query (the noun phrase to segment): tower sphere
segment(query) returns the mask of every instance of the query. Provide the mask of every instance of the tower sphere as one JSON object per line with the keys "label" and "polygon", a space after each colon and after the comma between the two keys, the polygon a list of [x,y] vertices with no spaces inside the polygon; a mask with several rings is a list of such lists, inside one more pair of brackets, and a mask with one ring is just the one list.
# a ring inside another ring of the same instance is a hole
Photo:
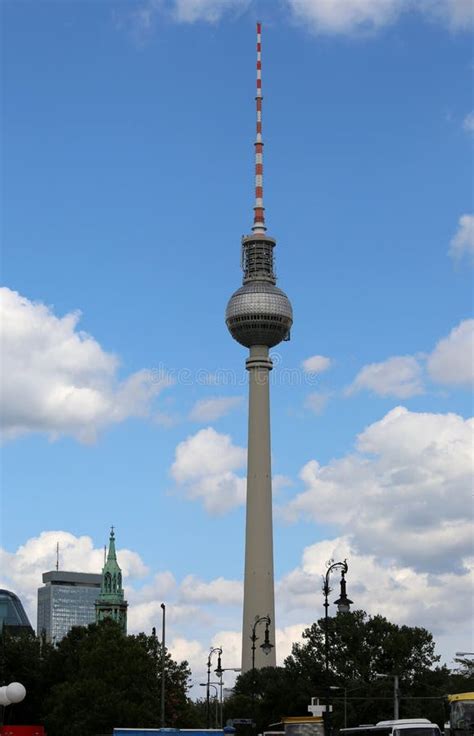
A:
{"label": "tower sphere", "polygon": [[290,302],[285,293],[269,281],[252,280],[246,283],[231,296],[226,309],[226,324],[233,338],[242,345],[249,347],[256,345],[264,345],[272,348],[289,336],[289,332],[293,321],[293,314]]}

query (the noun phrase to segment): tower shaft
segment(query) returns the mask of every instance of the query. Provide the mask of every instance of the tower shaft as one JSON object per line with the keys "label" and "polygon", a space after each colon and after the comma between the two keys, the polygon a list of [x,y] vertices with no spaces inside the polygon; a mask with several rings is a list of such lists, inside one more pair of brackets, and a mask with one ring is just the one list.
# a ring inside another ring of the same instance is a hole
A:
{"label": "tower shaft", "polygon": [[[252,649],[250,637],[255,620],[261,616],[269,616],[274,630],[275,615],[274,606],[273,536],[272,527],[272,490],[271,467],[269,375],[272,366],[268,347],[255,345],[250,348],[250,355],[246,362],[246,367],[249,372],[249,408],[247,486],[244,595],[242,656],[242,671],[245,672],[252,668]],[[262,651],[258,641],[255,650],[255,667],[276,666],[275,646],[267,656]]]}

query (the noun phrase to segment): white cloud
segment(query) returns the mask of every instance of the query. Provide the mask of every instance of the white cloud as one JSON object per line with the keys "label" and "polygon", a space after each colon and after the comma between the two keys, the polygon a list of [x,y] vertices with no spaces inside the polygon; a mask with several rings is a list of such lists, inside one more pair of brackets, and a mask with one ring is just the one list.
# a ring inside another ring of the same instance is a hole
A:
{"label": "white cloud", "polygon": [[241,581],[229,580],[220,577],[209,582],[203,581],[193,575],[188,575],[183,579],[180,589],[180,594],[183,600],[187,602],[202,603],[214,603],[224,605],[241,605],[243,598],[243,587]]}
{"label": "white cloud", "polygon": [[391,396],[399,398],[407,398],[423,392],[422,369],[417,359],[412,356],[394,356],[382,362],[369,364],[363,367],[347,391],[349,395],[364,389],[372,391],[381,396]]}
{"label": "white cloud", "polygon": [[250,0],[173,0],[173,12],[175,19],[179,22],[192,23],[198,21],[202,21],[210,23],[216,23],[226,14],[230,12],[237,12],[245,10],[250,3]]}
{"label": "white cloud", "polygon": [[7,288],[1,288],[0,303],[2,326],[2,351],[3,355],[1,401],[4,434],[7,439],[33,432],[44,432],[53,438],[66,433],[86,442],[94,441],[99,431],[108,425],[120,422],[131,416],[148,416],[153,399],[171,382],[165,375],[157,379],[150,371],[142,370],[121,381],[117,379],[118,359],[105,351],[93,337],[78,329],[79,312],[70,313],[62,317],[55,316],[52,309],[41,303],[35,303]]}
{"label": "white cloud", "polygon": [[[101,573],[104,553],[103,547],[95,548],[91,537],[85,535],[78,537],[68,532],[59,530],[57,531],[44,531],[37,537],[30,538],[13,553],[0,549],[0,568],[3,572],[0,577],[0,587],[11,589],[20,596],[30,617],[31,626],[36,627],[36,591],[42,584],[42,573],[56,569],[56,546],[59,542],[59,561],[61,570]],[[129,581],[141,578],[147,573],[147,568],[137,553],[126,549],[117,549],[117,556],[124,575]]]}
{"label": "white cloud", "polygon": [[463,127],[466,132],[470,133],[474,133],[474,111],[471,111],[471,112],[467,114],[463,121]]}
{"label": "white cloud", "polygon": [[300,476],[306,487],[281,512],[287,520],[312,519],[318,523],[328,523],[344,533],[352,535],[354,548],[361,554],[377,555],[380,559],[425,572],[459,571],[464,560],[473,550],[471,522],[467,515],[471,505],[472,459],[472,422],[454,414],[412,413],[402,407],[397,407],[358,435],[355,452],[322,466],[314,459],[303,467]]}
{"label": "white cloud", "polygon": [[465,214],[460,217],[457,231],[451,241],[449,251],[450,256],[457,260],[465,256],[471,259],[474,259],[474,215],[469,214]]}
{"label": "white cloud", "polygon": [[305,373],[314,374],[321,373],[329,369],[331,365],[331,359],[325,356],[318,355],[314,355],[306,359],[302,362],[302,366]]}
{"label": "white cloud", "polygon": [[202,500],[206,509],[211,513],[222,514],[243,503],[245,499],[246,480],[234,472],[244,466],[246,461],[246,449],[234,445],[229,435],[217,433],[212,427],[200,430],[178,445],[175,452],[175,460],[171,468],[171,474],[178,485],[182,487],[189,498]]}
{"label": "white cloud", "polygon": [[[397,560],[388,559],[389,555],[361,551],[350,534],[312,543],[303,550],[300,564],[282,577],[276,584],[277,626],[275,634],[278,664],[282,664],[293,643],[300,640],[302,631],[323,614],[321,580],[328,559],[349,559],[348,593],[355,606],[372,614],[381,613],[397,623],[424,626],[433,632],[443,654],[448,659],[469,635],[472,617],[472,559],[464,558],[459,570],[447,570],[434,574]],[[157,572],[145,586],[139,587],[140,581],[148,571],[137,552],[118,548],[117,555],[123,569],[128,603],[128,629],[130,633],[150,632],[154,625],[160,637],[162,616],[161,601],[166,601],[167,644],[173,656],[179,661],[185,659],[190,663],[195,681],[204,682],[206,660],[211,647],[223,646],[223,667],[240,667],[242,581],[220,578],[204,581],[194,574],[187,575],[179,584],[170,570]],[[41,583],[41,572],[54,568],[56,541],[60,540],[62,569],[98,572],[102,566],[103,550],[95,547],[89,537],[77,537],[65,531],[49,531],[29,540],[13,554],[0,550],[1,586],[19,593],[34,626],[36,618],[36,589]],[[420,543],[430,549],[433,542],[429,527],[426,534],[420,533]],[[236,674],[228,672],[224,675],[226,687],[232,686]],[[376,441],[369,432],[364,440],[371,449]],[[415,457],[420,450],[419,446],[412,451]],[[337,597],[337,577],[333,597]],[[361,497],[361,505],[367,500]]]}
{"label": "white cloud", "polygon": [[[373,615],[380,614],[395,622],[412,626],[423,626],[434,633],[436,641],[445,642],[452,641],[454,629],[462,640],[463,634],[469,638],[473,609],[471,592],[473,579],[473,560],[466,560],[463,569],[458,573],[448,572],[435,576],[425,572],[421,573],[408,566],[384,562],[383,558],[368,554],[362,554],[356,549],[348,535],[318,542],[307,547],[303,552],[301,565],[283,577],[278,586],[278,592],[281,609],[301,621],[305,615],[308,622],[323,616],[323,599],[321,593],[321,577],[327,568],[327,560],[348,560],[347,590],[349,598],[353,600],[355,608],[365,610]],[[333,599],[338,595],[338,573],[331,579],[334,588]]]}
{"label": "white cloud", "polygon": [[420,14],[428,19],[434,19],[444,24],[451,30],[457,31],[467,29],[472,25],[474,12],[471,0],[413,0],[336,0],[288,0],[289,7],[296,19],[307,24],[317,34],[354,34],[375,32],[396,22],[403,13],[411,12]]}
{"label": "white cloud", "polygon": [[428,371],[433,381],[444,384],[466,386],[472,385],[474,381],[474,319],[469,319],[461,322],[457,327],[453,328],[448,336],[439,341],[434,350],[428,358],[427,363]]}
{"label": "white cloud", "polygon": [[228,15],[237,15],[244,11],[250,4],[252,0],[145,0],[128,15],[128,24],[122,19],[118,18],[117,27],[121,28],[130,26],[134,37],[137,41],[141,42],[153,32],[159,14],[164,15],[178,23],[188,23],[203,22],[215,24]]}
{"label": "white cloud", "polygon": [[320,392],[312,392],[306,396],[304,406],[315,414],[318,415],[322,414],[329,400],[329,394]]}
{"label": "white cloud", "polygon": [[214,397],[197,401],[190,412],[189,417],[192,421],[201,422],[207,422],[216,420],[227,414],[242,403],[242,397]]}
{"label": "white cloud", "polygon": [[[461,322],[444,338],[439,341],[431,354],[414,356],[395,356],[379,363],[368,364],[361,369],[352,383],[345,391],[346,397],[362,390],[370,390],[380,396],[393,396],[399,398],[406,398],[424,393],[423,373],[424,369],[435,383],[456,386],[470,386],[474,380],[474,320],[470,319]],[[324,403],[324,395],[315,393],[307,397],[306,405],[317,412]],[[314,401],[314,408],[310,403]]]}
{"label": "white cloud", "polygon": [[332,0],[288,0],[290,8],[297,19],[309,24],[316,33],[339,34],[349,34],[360,31],[371,31],[376,30],[395,21],[407,3],[402,0],[340,0],[336,2]]}

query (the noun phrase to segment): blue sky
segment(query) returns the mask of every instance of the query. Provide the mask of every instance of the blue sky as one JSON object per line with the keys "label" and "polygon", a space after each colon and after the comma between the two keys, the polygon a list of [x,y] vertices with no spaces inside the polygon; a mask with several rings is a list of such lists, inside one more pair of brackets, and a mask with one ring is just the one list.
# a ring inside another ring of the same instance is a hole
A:
{"label": "blue sky", "polygon": [[[272,444],[275,481],[275,555],[280,657],[304,626],[323,613],[319,579],[329,556],[346,553],[353,568],[353,596],[361,606],[399,621],[431,627],[448,662],[455,648],[469,650],[469,599],[454,613],[445,602],[465,589],[473,552],[468,530],[469,500],[472,357],[472,258],[474,250],[472,191],[472,6],[462,0],[430,0],[422,8],[405,0],[345,0],[333,5],[317,0],[286,0],[279,3],[202,0],[85,3],[3,2],[4,47],[3,266],[5,324],[2,548],[6,563],[2,583],[23,595],[34,620],[34,596],[41,572],[53,565],[57,538],[64,548],[63,564],[96,568],[112,522],[116,527],[135,628],[157,626],[160,601],[169,600],[176,655],[190,658],[196,671],[210,643],[224,641],[230,657],[238,658],[243,557],[246,420],[245,350],[231,340],[224,323],[225,303],[240,283],[240,238],[251,226],[253,172],[255,19],[262,19],[266,214],[270,234],[275,235],[279,284],[292,299],[295,316],[291,342],[276,347],[272,391]],[[380,579],[387,579],[384,600],[373,598]]]}

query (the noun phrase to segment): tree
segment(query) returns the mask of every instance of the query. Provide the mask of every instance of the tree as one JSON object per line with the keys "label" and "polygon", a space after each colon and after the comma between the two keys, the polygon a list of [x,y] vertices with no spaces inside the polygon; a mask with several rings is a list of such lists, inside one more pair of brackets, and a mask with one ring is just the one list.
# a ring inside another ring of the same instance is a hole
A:
{"label": "tree", "polygon": [[[312,697],[319,696],[323,702],[327,685],[340,689],[332,691],[334,706],[334,725],[340,727],[343,723],[344,689],[347,696],[348,725],[371,722],[391,717],[393,713],[393,681],[390,676],[398,674],[401,694],[401,715],[406,717],[427,716],[442,724],[443,718],[441,702],[450,677],[449,669],[434,666],[440,657],[435,654],[435,644],[431,633],[420,627],[400,626],[389,621],[381,615],[369,616],[366,612],[359,610],[351,613],[338,614],[328,620],[329,652],[329,683],[325,678],[324,664],[325,620],[321,619],[303,632],[303,643],[294,644],[291,655],[285,660],[285,668],[291,671],[294,677],[306,681],[305,690],[311,681]],[[389,675],[383,679],[377,679],[376,674]]]}
{"label": "tree", "polygon": [[283,667],[267,668],[246,672],[238,677],[232,697],[227,700],[225,706],[225,718],[255,718],[258,733],[273,723],[279,722],[283,716],[307,714],[307,707],[310,702],[312,690],[309,678],[298,677],[290,668]]}
{"label": "tree", "polygon": [[39,639],[31,631],[16,631],[12,633],[6,626],[2,632],[0,646],[0,668],[2,684],[17,681],[22,683],[27,691],[27,697],[21,702],[5,709],[4,717],[5,723],[19,723],[38,722],[38,715],[41,709],[42,695],[42,685],[47,667],[47,663],[52,647]]}
{"label": "tree", "polygon": [[[98,624],[73,628],[56,648],[31,635],[12,636],[4,633],[2,655],[4,681],[19,680],[27,687],[27,698],[10,710],[16,722],[45,723],[49,736],[92,736],[98,733],[110,733],[116,725],[153,727],[160,725],[161,645],[153,635],[126,636],[115,622],[108,619]],[[187,697],[190,673],[187,662],[176,663],[166,651],[165,660],[166,692],[166,723],[171,726],[188,725],[189,701]]]}

